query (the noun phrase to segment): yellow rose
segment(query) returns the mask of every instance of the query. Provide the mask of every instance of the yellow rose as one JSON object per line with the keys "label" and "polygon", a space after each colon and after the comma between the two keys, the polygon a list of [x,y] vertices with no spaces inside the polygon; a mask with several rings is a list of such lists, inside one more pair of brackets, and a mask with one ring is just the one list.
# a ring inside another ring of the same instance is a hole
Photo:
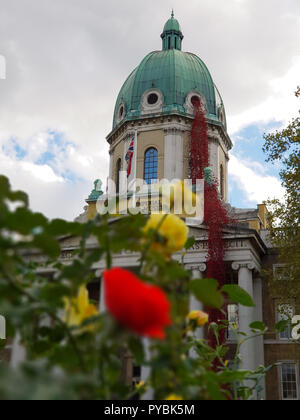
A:
{"label": "yellow rose", "polygon": [[[89,300],[88,291],[84,285],[79,288],[78,294],[76,298],[64,298],[65,308],[64,321],[70,326],[79,326],[86,320],[99,314],[98,310],[94,304],[90,304]],[[92,329],[89,326],[88,329]]]}
{"label": "yellow rose", "polygon": [[177,401],[182,400],[184,399],[182,397],[175,394],[171,394],[166,398],[164,399],[167,400],[179,400]]}
{"label": "yellow rose", "polygon": [[199,310],[197,310],[190,312],[190,314],[188,316],[188,320],[192,322],[196,322],[196,326],[198,327],[202,327],[207,323],[209,318],[207,313],[204,312]]}
{"label": "yellow rose", "polygon": [[150,230],[156,230],[163,239],[162,243],[158,241],[153,243],[151,249],[159,253],[169,256],[173,253],[180,251],[186,243],[188,238],[188,234],[189,230],[185,223],[177,216],[172,214],[168,215],[162,214],[152,214],[149,219],[144,229],[145,234]]}

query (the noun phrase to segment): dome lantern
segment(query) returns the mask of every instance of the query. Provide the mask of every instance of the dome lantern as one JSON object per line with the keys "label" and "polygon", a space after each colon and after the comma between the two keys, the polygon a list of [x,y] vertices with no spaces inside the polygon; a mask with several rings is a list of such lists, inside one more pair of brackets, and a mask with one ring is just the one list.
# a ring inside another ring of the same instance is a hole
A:
{"label": "dome lantern", "polygon": [[169,50],[173,49],[180,50],[182,49],[182,41],[184,37],[181,30],[179,23],[174,17],[174,11],[172,10],[171,18],[165,24],[163,32],[161,36],[162,40],[162,49],[165,50]]}

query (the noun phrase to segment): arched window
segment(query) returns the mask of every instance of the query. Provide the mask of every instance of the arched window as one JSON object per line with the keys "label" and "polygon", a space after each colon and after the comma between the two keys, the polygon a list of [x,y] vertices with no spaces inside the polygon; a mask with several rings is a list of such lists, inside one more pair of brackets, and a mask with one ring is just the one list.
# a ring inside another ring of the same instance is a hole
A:
{"label": "arched window", "polygon": [[116,167],[116,193],[118,194],[120,191],[120,173],[122,169],[122,163],[121,159],[118,159]]}
{"label": "arched window", "polygon": [[158,153],[157,149],[153,148],[149,148],[146,152],[145,154],[144,167],[144,178],[146,183],[149,184],[158,179]]}
{"label": "arched window", "polygon": [[224,169],[222,163],[220,166],[220,194],[222,199],[224,199]]}
{"label": "arched window", "polygon": [[171,37],[168,37],[168,48],[170,51],[171,47]]}

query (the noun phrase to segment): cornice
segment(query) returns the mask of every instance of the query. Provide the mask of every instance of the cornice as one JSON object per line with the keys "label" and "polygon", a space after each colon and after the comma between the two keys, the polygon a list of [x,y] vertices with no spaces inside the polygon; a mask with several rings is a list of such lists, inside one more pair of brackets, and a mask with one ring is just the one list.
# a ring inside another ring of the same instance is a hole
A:
{"label": "cornice", "polygon": [[[190,130],[194,119],[192,116],[184,115],[180,113],[174,113],[170,114],[160,114],[148,116],[141,116],[135,119],[124,121],[107,135],[107,140],[110,145],[125,131],[130,127],[132,128],[135,127],[136,129],[150,125],[165,124],[163,123],[177,122],[181,123],[186,128]],[[209,129],[213,131],[217,130],[227,150],[231,150],[232,146],[233,146],[229,136],[220,122],[212,120],[208,118],[207,121]]]}

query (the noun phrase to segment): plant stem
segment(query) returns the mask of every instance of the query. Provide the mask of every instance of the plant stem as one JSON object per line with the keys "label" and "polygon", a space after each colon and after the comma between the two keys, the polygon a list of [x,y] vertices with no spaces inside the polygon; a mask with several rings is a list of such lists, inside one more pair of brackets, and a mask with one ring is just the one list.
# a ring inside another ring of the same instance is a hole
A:
{"label": "plant stem", "polygon": [[[82,369],[86,374],[87,371],[82,354],[81,353],[74,338],[67,325],[53,312],[49,308],[45,307],[45,311],[50,318],[57,323],[63,328],[67,335],[75,353]],[[28,292],[20,287],[8,273],[4,273],[4,275],[11,287],[13,288],[20,294],[27,297],[29,301],[36,303],[41,303],[36,299]]]}

